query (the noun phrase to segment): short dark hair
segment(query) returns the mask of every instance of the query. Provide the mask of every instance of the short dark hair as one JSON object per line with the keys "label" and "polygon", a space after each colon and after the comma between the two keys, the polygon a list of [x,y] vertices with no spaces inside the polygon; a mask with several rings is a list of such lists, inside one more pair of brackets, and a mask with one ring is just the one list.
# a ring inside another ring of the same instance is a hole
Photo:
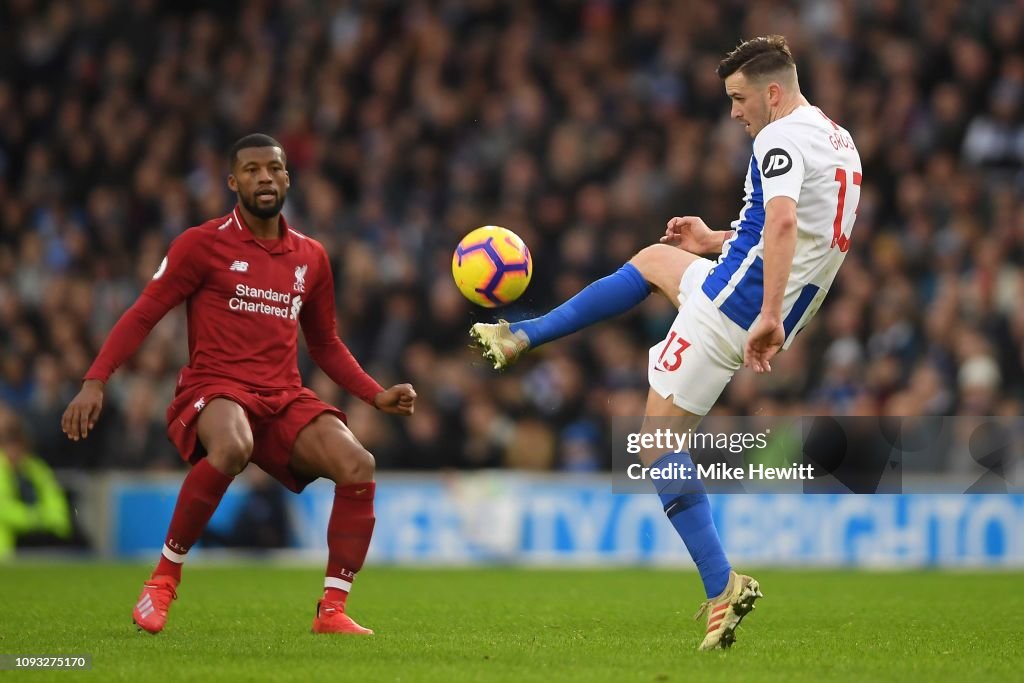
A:
{"label": "short dark hair", "polygon": [[749,80],[788,69],[795,70],[795,61],[784,36],[774,34],[755,38],[742,42],[721,61],[717,69],[718,76],[723,80],[736,72],[742,72]]}
{"label": "short dark hair", "polygon": [[238,159],[238,154],[240,150],[248,148],[277,147],[282,150],[282,155],[284,158],[284,149],[282,145],[272,137],[268,135],[260,133],[253,133],[245,136],[236,141],[231,147],[228,155],[230,167],[233,169]]}

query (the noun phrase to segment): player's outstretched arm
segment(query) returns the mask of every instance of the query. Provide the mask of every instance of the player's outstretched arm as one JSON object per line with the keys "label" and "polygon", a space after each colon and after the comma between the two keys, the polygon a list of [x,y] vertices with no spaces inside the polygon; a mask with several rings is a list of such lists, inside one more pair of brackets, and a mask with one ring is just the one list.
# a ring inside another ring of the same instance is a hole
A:
{"label": "player's outstretched arm", "polygon": [[73,442],[87,437],[89,431],[93,429],[102,409],[104,389],[104,384],[101,380],[87,379],[79,392],[66,408],[61,420],[61,429]]}
{"label": "player's outstretched arm", "polygon": [[378,409],[392,414],[412,415],[416,393],[409,384],[398,384],[386,390],[363,369],[337,334],[333,274],[325,251],[320,248],[320,259],[307,300],[301,311],[299,319],[310,355],[316,364],[337,384],[355,396]]}
{"label": "player's outstretched arm", "polygon": [[376,394],[373,402],[375,406],[383,412],[391,414],[408,416],[413,414],[417,395],[411,384],[404,383],[393,386]]}
{"label": "player's outstretched arm", "polygon": [[153,327],[169,310],[167,305],[144,294],[122,316],[111,332],[94,362],[87,372],[81,390],[67,407],[61,421],[62,431],[73,441],[87,437],[89,431],[93,429],[102,409],[104,387],[105,383],[117,368],[136,351]]}
{"label": "player's outstretched arm", "polygon": [[87,436],[89,431],[93,429],[102,409],[104,385],[117,368],[136,351],[152,329],[166,314],[196,290],[203,276],[203,263],[197,256],[209,250],[202,248],[205,237],[198,229],[193,228],[185,232],[175,240],[157,271],[135,303],[125,312],[114,326],[85,377],[82,388],[69,405],[62,417],[62,429],[69,438],[76,441]]}
{"label": "player's outstretched arm", "polygon": [[674,217],[667,222],[665,233],[659,241],[699,255],[707,255],[720,254],[723,248],[724,243],[736,233],[732,230],[719,231],[711,230],[701,218],[693,216]]}

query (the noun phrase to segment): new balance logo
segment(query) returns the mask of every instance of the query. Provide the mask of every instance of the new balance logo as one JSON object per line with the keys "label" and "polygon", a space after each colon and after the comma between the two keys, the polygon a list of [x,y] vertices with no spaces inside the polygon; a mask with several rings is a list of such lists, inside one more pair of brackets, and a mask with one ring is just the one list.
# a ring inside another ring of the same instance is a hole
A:
{"label": "new balance logo", "polygon": [[231,265],[229,269],[231,271],[239,272],[244,273],[248,271],[249,266],[248,262],[236,260]]}

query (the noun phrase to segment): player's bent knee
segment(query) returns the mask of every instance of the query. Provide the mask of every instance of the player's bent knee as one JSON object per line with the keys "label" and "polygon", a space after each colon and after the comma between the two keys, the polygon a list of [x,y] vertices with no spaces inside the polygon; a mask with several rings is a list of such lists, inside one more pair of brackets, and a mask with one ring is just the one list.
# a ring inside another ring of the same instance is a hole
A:
{"label": "player's bent knee", "polygon": [[235,476],[244,470],[251,458],[253,447],[252,439],[243,435],[237,435],[220,440],[208,450],[207,459],[217,470],[229,476]]}
{"label": "player's bent knee", "polygon": [[699,257],[691,253],[666,244],[656,244],[645,247],[629,261],[640,273],[649,284],[657,289],[674,303],[678,305],[677,294],[680,281],[685,270]]}
{"label": "player's bent knee", "polygon": [[359,447],[347,451],[337,459],[335,470],[335,483],[340,485],[345,484],[365,482],[373,479],[375,471],[375,460],[372,454],[363,448]]}
{"label": "player's bent knee", "polygon": [[634,265],[645,277],[668,277],[678,280],[689,265],[696,260],[701,257],[688,251],[670,245],[658,243],[650,245],[642,249],[630,259],[630,263]]}
{"label": "player's bent knee", "polygon": [[646,247],[641,250],[631,258],[629,262],[650,282],[650,276],[661,268],[661,262],[667,257],[664,252],[664,249],[674,249],[674,247],[662,244],[654,244]]}

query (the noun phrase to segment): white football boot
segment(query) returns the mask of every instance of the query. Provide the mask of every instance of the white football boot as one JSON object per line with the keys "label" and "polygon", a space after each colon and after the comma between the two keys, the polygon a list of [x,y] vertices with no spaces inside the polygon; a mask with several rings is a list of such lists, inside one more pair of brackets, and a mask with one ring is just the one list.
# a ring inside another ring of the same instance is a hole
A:
{"label": "white football boot", "polygon": [[726,649],[736,641],[735,631],[744,616],[754,609],[756,599],[763,597],[758,581],[748,576],[731,571],[727,586],[720,595],[705,601],[695,616],[696,620],[706,612],[708,620],[706,634],[698,650]]}
{"label": "white football boot", "polygon": [[470,328],[470,335],[476,344],[483,349],[483,356],[493,364],[495,370],[505,370],[519,359],[530,347],[528,338],[522,331],[513,333],[508,322],[501,319],[497,324],[477,323]]}

